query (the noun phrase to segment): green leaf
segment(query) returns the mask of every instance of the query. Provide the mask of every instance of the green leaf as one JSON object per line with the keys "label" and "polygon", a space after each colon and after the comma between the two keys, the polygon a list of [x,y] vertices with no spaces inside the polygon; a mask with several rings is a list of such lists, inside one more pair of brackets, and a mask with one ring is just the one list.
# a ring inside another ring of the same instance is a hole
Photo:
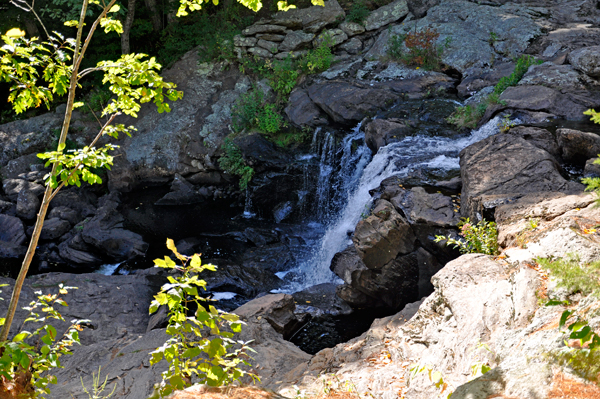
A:
{"label": "green leaf", "polygon": [[18,334],[13,338],[12,342],[20,342],[22,341],[31,335],[32,334],[26,331],[25,331]]}

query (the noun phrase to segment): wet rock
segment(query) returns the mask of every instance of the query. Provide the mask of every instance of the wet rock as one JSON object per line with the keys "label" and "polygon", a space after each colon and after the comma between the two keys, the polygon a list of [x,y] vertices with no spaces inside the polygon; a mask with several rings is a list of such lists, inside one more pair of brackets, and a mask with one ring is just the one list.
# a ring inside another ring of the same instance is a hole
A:
{"label": "wet rock", "polygon": [[584,177],[600,177],[600,158],[589,158],[591,159],[587,160],[585,165],[584,172]]}
{"label": "wet rock", "polygon": [[17,245],[9,242],[4,241],[0,241],[0,264],[5,272],[9,272],[12,268],[16,268],[21,264],[24,257],[27,251],[27,247],[21,245]]}
{"label": "wet rock", "polygon": [[453,203],[451,198],[440,193],[435,193],[431,194],[427,193],[423,187],[415,187],[410,190],[403,191],[389,200],[396,208],[403,211],[411,224],[424,224],[439,227],[455,227],[459,220],[458,213],[454,210],[458,207]]}
{"label": "wet rock", "polygon": [[388,89],[382,88],[375,88],[358,86],[342,82],[332,82],[334,83],[315,84],[308,86],[308,93],[312,101],[330,116],[335,122],[347,124],[351,124],[361,120],[366,116],[373,114],[377,111],[383,109],[390,103],[397,99],[398,96]]}
{"label": "wet rock", "polygon": [[195,185],[213,185],[222,184],[224,181],[220,173],[216,171],[211,171],[209,172],[199,172],[190,176],[186,177],[187,181]]}
{"label": "wet rock", "polygon": [[308,33],[300,31],[292,31],[287,34],[282,42],[279,46],[279,51],[286,52],[295,51],[300,50],[307,47],[311,43],[315,36],[313,33]]}
{"label": "wet rock", "polygon": [[559,159],[561,153],[554,135],[546,129],[524,126],[517,126],[510,129],[508,133],[522,138],[529,142],[535,146],[546,151],[558,159]]}
{"label": "wet rock", "polygon": [[285,201],[276,205],[273,209],[273,217],[276,223],[280,223],[289,217],[295,211],[294,202],[290,201]]}
{"label": "wet rock", "polygon": [[45,189],[41,184],[33,183],[23,179],[4,179],[2,182],[4,192],[7,196],[11,200],[16,202],[18,198],[19,193],[23,190],[32,192],[36,196],[40,196],[44,193]]}
{"label": "wet rock", "polygon": [[593,133],[585,132],[569,129],[557,129],[557,136],[558,144],[562,151],[562,156],[565,161],[580,165],[584,165],[588,159],[598,156],[600,153],[600,135]]}
{"label": "wet rock", "polygon": [[345,32],[348,37],[352,37],[365,32],[365,27],[362,25],[355,22],[345,21],[339,25],[339,29],[340,29]]}
{"label": "wet rock", "polygon": [[329,0],[324,2],[325,6],[313,6],[301,9],[292,9],[285,12],[281,11],[276,13],[273,17],[277,24],[279,20],[301,19],[302,23],[302,27],[304,31],[311,33],[317,33],[325,27],[345,18],[345,13],[344,11],[336,0]]}
{"label": "wet rock", "polygon": [[520,137],[503,134],[499,134],[487,138],[464,149],[460,154],[461,175],[463,183],[462,192],[461,215],[478,221],[482,216],[490,220],[490,215],[486,215],[498,205],[509,202],[527,193],[556,191],[563,192],[579,192],[584,187],[577,183],[567,181],[561,176],[557,162],[552,155]]}
{"label": "wet rock", "polygon": [[355,288],[348,284],[343,284],[336,287],[336,295],[353,308],[357,309],[364,308],[375,308],[384,306],[384,304],[379,300],[370,296]]}
{"label": "wet rock", "polygon": [[313,317],[321,317],[325,315],[335,316],[352,314],[352,308],[336,295],[336,284],[330,283],[324,283],[312,286],[302,291],[296,292],[292,294],[293,298],[296,303],[296,308],[295,313],[300,314],[304,313],[309,314]]}
{"label": "wet rock", "polygon": [[260,165],[277,168],[277,167],[284,168],[290,162],[290,155],[276,146],[271,142],[264,138],[261,134],[255,133],[252,134],[234,138],[234,143],[238,146],[245,160],[251,165],[256,168],[256,165]]}
{"label": "wet rock", "polygon": [[436,182],[435,185],[437,187],[456,192],[460,192],[462,185],[462,179],[459,177],[455,177],[449,180]]}
{"label": "wet rock", "polygon": [[258,248],[253,248],[246,251],[242,257],[243,264],[247,267],[254,267],[267,270],[273,273],[291,269],[294,265],[295,259],[290,250],[289,246],[283,243],[275,243],[277,244],[264,245]]}
{"label": "wet rock", "polygon": [[68,232],[71,228],[71,224],[67,221],[59,218],[52,218],[44,221],[44,222],[40,236],[40,239],[45,240],[53,240],[62,236]]}
{"label": "wet rock", "polygon": [[569,61],[573,67],[590,76],[595,78],[600,77],[600,46],[592,46],[578,49],[570,52],[568,58]]}
{"label": "wet rock", "polygon": [[236,314],[245,320],[255,317],[264,317],[273,328],[277,332],[285,337],[289,337],[297,328],[300,322],[296,317],[294,313],[295,307],[294,299],[291,295],[285,294],[271,294],[253,300],[243,305],[235,310]]}
{"label": "wet rock", "polygon": [[211,261],[210,259],[206,261],[218,265],[217,272],[208,271],[201,273],[200,277],[207,282],[207,290],[214,292],[233,292],[242,295],[247,298],[253,298],[262,293],[267,293],[282,286],[282,281],[270,271],[265,268],[252,266],[247,264],[239,265],[229,263],[216,259]]}
{"label": "wet rock", "polygon": [[30,190],[24,189],[19,192],[17,199],[16,210],[16,215],[24,219],[31,220],[35,218],[40,207],[40,201],[35,193]]}
{"label": "wet rock", "polygon": [[[71,265],[78,266],[92,267],[103,264],[104,262],[100,257],[90,252],[93,248],[85,244],[82,240],[80,234],[77,234],[76,236],[59,244],[59,255],[62,259],[62,260]],[[77,246],[88,250],[76,249]],[[75,244],[80,241],[79,245]]]}
{"label": "wet rock", "polygon": [[204,195],[195,189],[195,187],[179,174],[176,174],[171,185],[171,191],[154,203],[157,205],[185,205],[198,203],[207,199],[208,195]]}
{"label": "wet rock", "polygon": [[364,24],[366,31],[370,31],[375,30],[398,20],[406,16],[409,12],[406,0],[398,0],[389,4],[379,8],[370,13],[365,20]]}
{"label": "wet rock", "polygon": [[[274,218],[273,209],[282,203],[289,202],[293,204],[297,204],[300,198],[298,192],[303,187],[304,181],[302,173],[278,173],[272,172],[264,175],[253,178],[251,191],[249,194],[251,197],[253,205],[253,211],[257,212],[261,217],[268,218]],[[293,219],[295,212],[294,212],[286,217]],[[293,206],[294,211],[299,207]]]}
{"label": "wet rock", "polygon": [[367,124],[365,127],[365,142],[374,154],[382,147],[394,142],[396,142],[413,133],[413,128],[405,121],[398,119],[375,119]]}
{"label": "wet rock", "polygon": [[22,222],[19,218],[12,216],[0,214],[0,241],[3,242],[16,245],[20,245],[24,243],[26,239],[25,230]]}
{"label": "wet rock", "polygon": [[385,266],[399,254],[405,254],[411,252],[415,249],[415,237],[407,220],[396,211],[391,203],[385,200],[379,200],[373,210],[371,215],[365,219],[360,221],[357,225],[352,239],[359,255],[365,264],[369,269],[379,269]]}
{"label": "wet rock", "polygon": [[265,229],[255,228],[249,227],[244,230],[243,234],[247,240],[251,242],[258,247],[262,247],[268,244],[272,244],[278,242],[279,240],[277,232],[269,229]]}
{"label": "wet rock", "polygon": [[292,123],[297,126],[311,126],[313,127],[326,124],[327,122],[327,116],[322,112],[320,108],[316,106],[310,98],[306,90],[302,89],[296,89],[291,94],[287,105],[284,111]]}
{"label": "wet rock", "polygon": [[368,269],[365,265],[358,253],[354,245],[351,245],[341,252],[336,253],[333,258],[330,266],[330,270],[343,280],[346,284],[351,285],[355,275],[363,271]]}
{"label": "wet rock", "polygon": [[104,197],[101,205],[98,209],[96,215],[86,223],[85,223],[81,232],[83,241],[93,247],[105,256],[116,261],[121,261],[135,257],[144,255],[148,247],[148,245],[139,234],[130,231],[123,228],[124,217],[117,210],[118,202],[113,194]]}

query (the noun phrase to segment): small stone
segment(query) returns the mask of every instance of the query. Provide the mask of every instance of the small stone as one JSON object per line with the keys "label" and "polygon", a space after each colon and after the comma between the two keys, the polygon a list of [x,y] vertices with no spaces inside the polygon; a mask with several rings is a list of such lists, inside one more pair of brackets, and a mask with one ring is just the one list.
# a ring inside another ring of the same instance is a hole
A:
{"label": "small stone", "polygon": [[275,42],[280,42],[284,40],[285,36],[286,35],[272,34],[258,34],[257,33],[256,38],[268,41]]}
{"label": "small stone", "polygon": [[273,54],[269,51],[263,48],[259,47],[252,47],[248,48],[248,53],[258,56],[262,58],[272,58]]}
{"label": "small stone", "polygon": [[365,27],[362,25],[355,22],[351,22],[347,21],[340,24],[339,28],[344,31],[347,35],[349,37],[351,37],[365,32]]}
{"label": "small stone", "polygon": [[261,39],[257,41],[257,46],[261,47],[269,51],[275,55],[278,51],[278,44],[274,42],[263,40]]}

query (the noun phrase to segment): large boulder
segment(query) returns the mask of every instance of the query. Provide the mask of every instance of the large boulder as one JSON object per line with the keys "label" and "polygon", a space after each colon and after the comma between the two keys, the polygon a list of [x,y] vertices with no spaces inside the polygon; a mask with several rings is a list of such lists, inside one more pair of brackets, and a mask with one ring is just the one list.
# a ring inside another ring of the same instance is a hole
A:
{"label": "large boulder", "polygon": [[393,197],[390,201],[397,209],[402,209],[411,224],[425,224],[430,226],[443,227],[455,227],[459,220],[456,210],[456,205],[453,203],[451,198],[440,193],[435,193],[431,194],[427,193],[423,187],[415,187],[410,190],[403,190],[397,195]]}
{"label": "large boulder", "polygon": [[588,159],[596,157],[600,154],[600,135],[589,132],[583,132],[571,129],[557,129],[557,137],[558,143],[562,151],[562,156],[565,161],[583,166]]}
{"label": "large boulder", "polygon": [[559,90],[544,86],[536,85],[521,85],[509,87],[505,90],[499,98],[501,102],[502,106],[493,108],[493,111],[509,108],[522,110],[546,112],[572,120],[581,120],[585,118],[583,112],[593,104],[595,94],[589,95],[586,93],[575,95],[568,93],[562,93]]}
{"label": "large boulder", "polygon": [[546,151],[558,159],[560,159],[561,152],[558,146],[557,141],[553,134],[549,131],[545,129],[527,126],[516,126],[509,130],[508,134],[523,138],[530,143],[539,148]]}
{"label": "large boulder", "polygon": [[506,134],[498,134],[487,138],[464,149],[460,154],[461,177],[463,182],[461,202],[461,215],[478,221],[482,217],[489,219],[494,217],[490,213],[497,205],[511,201],[525,194],[537,192],[582,192],[583,186],[577,183],[567,181],[559,172],[559,166],[555,158],[547,152],[520,137]]}
{"label": "large boulder", "polygon": [[302,127],[303,126],[317,126],[327,124],[327,117],[321,110],[321,109],[314,104],[308,95],[307,91],[303,89],[296,89],[291,93],[288,104],[284,110],[287,116],[294,125]]}
{"label": "large boulder", "polygon": [[312,101],[330,116],[334,122],[346,124],[353,124],[361,120],[365,117],[373,114],[380,110],[385,109],[387,105],[397,99],[398,95],[386,88],[374,88],[369,86],[355,85],[343,82],[329,82],[321,84],[313,84],[308,87],[308,93]]}
{"label": "large boulder", "polygon": [[25,235],[25,230],[23,226],[23,222],[18,218],[13,216],[5,215],[0,215],[0,241],[6,242],[11,244],[20,245],[24,243],[27,237]]}
{"label": "large boulder", "polygon": [[391,261],[399,254],[407,254],[411,252],[415,249],[415,236],[407,220],[395,210],[394,206],[389,202],[385,200],[379,200],[372,212],[366,219],[360,221],[357,225],[352,239],[357,251],[367,268],[372,269],[381,269]]}
{"label": "large boulder", "polygon": [[294,314],[295,306],[294,298],[290,295],[286,294],[271,294],[253,300],[236,309],[234,312],[242,318],[247,320],[254,316],[262,315],[277,332],[285,337],[289,337],[297,328],[300,322]]}
{"label": "large boulder", "polygon": [[373,153],[377,153],[380,147],[386,146],[388,144],[399,141],[408,135],[412,134],[414,130],[407,122],[399,119],[375,119],[367,124],[365,127],[365,141],[367,145]]}
{"label": "large boulder", "polygon": [[23,179],[17,178],[19,179],[4,179],[2,182],[4,192],[11,200],[17,202],[19,194],[23,190],[32,192],[35,196],[39,196],[44,193],[45,189],[42,185]]}
{"label": "large boulder", "polygon": [[121,261],[133,258],[137,256],[143,256],[146,252],[148,245],[139,234],[130,231],[123,228],[124,217],[117,211],[118,203],[113,196],[108,195],[103,200],[101,205],[98,209],[96,215],[84,224],[81,234],[83,241],[94,248],[103,256],[111,260],[117,261]]}
{"label": "large boulder", "polygon": [[597,78],[600,77],[600,46],[592,46],[578,49],[570,52],[568,58],[569,61],[573,67],[591,77]]}

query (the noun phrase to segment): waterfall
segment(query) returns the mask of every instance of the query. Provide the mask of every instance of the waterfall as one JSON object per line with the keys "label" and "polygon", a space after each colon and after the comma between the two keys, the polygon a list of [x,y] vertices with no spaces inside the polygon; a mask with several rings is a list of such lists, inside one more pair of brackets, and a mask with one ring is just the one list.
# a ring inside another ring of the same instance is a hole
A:
{"label": "waterfall", "polygon": [[[331,201],[340,201],[345,204],[336,215],[331,215],[322,222],[326,225],[326,230],[320,242],[304,259],[299,261],[296,272],[301,276],[299,282],[285,290],[292,292],[317,284],[339,280],[329,269],[333,256],[351,244],[350,235],[364,212],[369,212],[372,199],[369,191],[378,187],[383,180],[392,176],[406,176],[415,169],[422,168],[432,171],[446,172],[450,170],[459,169],[459,153],[463,148],[499,132],[498,125],[500,117],[496,117],[480,128],[466,136],[454,137],[434,137],[419,135],[407,137],[398,142],[380,148],[377,154],[370,160],[369,151],[363,141],[359,148],[351,148],[362,135],[359,131],[360,126],[356,127],[346,138],[340,147],[339,168],[334,168],[331,164],[323,166],[321,170],[339,170],[339,183],[335,186],[331,185],[332,176],[319,176],[319,184],[329,184],[328,188],[338,193],[329,197]],[[327,215],[327,210],[323,209],[320,214]],[[328,159],[321,151],[321,159]]]}

